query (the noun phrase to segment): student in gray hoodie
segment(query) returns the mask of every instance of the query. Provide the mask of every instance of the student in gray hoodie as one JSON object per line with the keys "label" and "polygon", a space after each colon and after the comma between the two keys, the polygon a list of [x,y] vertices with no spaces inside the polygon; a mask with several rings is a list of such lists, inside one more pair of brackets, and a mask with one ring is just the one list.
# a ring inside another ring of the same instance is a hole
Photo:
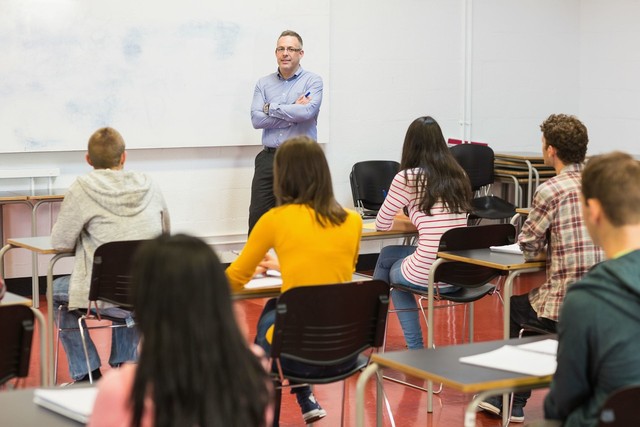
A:
{"label": "student in gray hoodie", "polygon": [[547,421],[544,425],[555,425],[588,427],[597,425],[599,412],[607,396],[621,387],[640,383],[640,185],[640,163],[627,154],[616,152],[591,158],[582,174],[582,208],[584,220],[594,243],[604,250],[607,260],[595,266],[580,280],[568,288],[560,314],[558,329],[558,364],[549,393],[544,402],[544,411]]}
{"label": "student in gray hoodie", "polygon": [[[97,130],[89,139],[86,160],[94,169],[89,174],[79,177],[67,191],[51,236],[53,247],[58,250],[75,250],[75,262],[71,276],[58,277],[53,284],[53,301],[55,309],[61,305],[69,307],[60,312],[59,326],[63,328],[76,328],[76,331],[65,331],[60,336],[68,361],[70,374],[74,381],[87,381],[89,377],[79,332],[77,328],[78,309],[87,308],[94,251],[103,243],[121,240],[149,239],[169,231],[169,217],[166,205],[160,190],[145,174],[123,170],[126,156],[124,139],[116,130],[108,127]],[[117,366],[126,361],[135,360],[138,340],[135,328],[112,328],[112,342],[109,362],[111,366]],[[100,378],[100,359],[90,337],[87,342],[93,379]],[[113,306],[103,313],[125,318],[130,313]]]}

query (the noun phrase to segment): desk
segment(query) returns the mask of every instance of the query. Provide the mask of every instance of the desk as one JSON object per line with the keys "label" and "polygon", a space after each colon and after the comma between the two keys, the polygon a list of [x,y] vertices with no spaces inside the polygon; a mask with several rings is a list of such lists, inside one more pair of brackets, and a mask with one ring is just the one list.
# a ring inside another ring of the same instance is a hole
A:
{"label": "desk", "polygon": [[[46,295],[47,301],[47,324],[45,328],[46,332],[46,347],[47,363],[43,364],[47,370],[47,377],[48,381],[43,382],[43,385],[51,385],[56,381],[53,377],[54,370],[53,367],[54,362],[53,349],[53,328],[54,330],[53,314],[54,314],[52,297],[53,291],[53,268],[55,264],[60,258],[73,256],[75,252],[59,252],[52,247],[50,235],[45,237],[33,237],[8,239],[6,244],[0,251],[0,277],[4,277],[4,256],[7,251],[16,248],[22,248],[32,251],[36,256],[39,254],[50,254],[54,255],[49,262],[47,277],[47,291]],[[34,297],[39,296],[35,293]]]}
{"label": "desk", "polygon": [[0,245],[4,245],[3,213],[3,209],[4,205],[9,204],[25,204],[31,208],[32,206],[27,199],[26,195],[8,191],[0,191]]}
{"label": "desk", "polygon": [[58,427],[81,426],[84,425],[64,416],[48,410],[40,406],[33,402],[33,398],[35,389],[22,389],[20,390],[6,391],[0,393],[0,425],[4,426],[19,427],[30,427],[35,426]]}
{"label": "desk", "polygon": [[499,178],[507,178],[513,180],[515,189],[516,203],[518,200],[519,184],[527,184],[527,198],[525,207],[530,206],[533,193],[542,179],[546,179],[555,175],[555,170],[551,167],[545,165],[541,153],[521,152],[503,152],[501,153],[495,153],[495,168],[494,175]]}
{"label": "desk", "polygon": [[[485,342],[450,346],[433,349],[409,350],[372,354],[371,363],[363,372],[357,381],[356,426],[364,427],[364,388],[370,377],[384,368],[392,368],[430,382],[435,381],[465,393],[480,393],[469,404],[465,413],[465,427],[475,426],[475,414],[478,404],[490,396],[525,390],[548,387],[552,379],[552,375],[539,377],[465,364],[458,361],[460,357],[487,352],[498,348],[506,344],[516,345],[547,338],[546,336]],[[377,425],[381,427],[381,388],[382,381],[378,378],[376,414]]]}
{"label": "desk", "polygon": [[377,231],[375,228],[375,220],[368,220],[364,222],[361,238],[361,241],[379,240],[386,239],[403,238],[407,241],[412,238],[418,236],[418,232],[416,228],[406,216],[402,214],[397,214],[393,222],[392,228],[387,231]]}
{"label": "desk", "polygon": [[31,299],[20,296],[10,292],[6,292],[3,298],[0,302],[0,306],[19,305],[24,305],[30,307],[39,326],[40,344],[40,354],[41,384],[43,385],[47,383],[47,361],[46,344],[47,346],[46,337],[46,326],[44,317],[40,311],[33,308]]}
{"label": "desk", "polygon": [[[30,191],[17,192],[0,192],[0,245],[4,245],[3,232],[3,217],[2,206],[5,204],[16,203],[25,204],[31,208],[31,236],[37,236],[37,213],[38,207],[45,203],[59,202],[63,200],[66,189],[58,189],[36,190],[32,188]],[[38,274],[37,253],[32,253],[32,301],[34,309],[39,307],[39,287]]]}
{"label": "desk", "polygon": [[[510,300],[514,280],[521,274],[536,272],[545,268],[547,262],[543,261],[526,262],[522,254],[511,254],[491,251],[488,247],[481,249],[454,251],[442,251],[437,253],[437,258],[431,266],[428,284],[428,306],[427,321],[428,325],[433,325],[434,297],[434,273],[439,266],[448,262],[460,262],[493,268],[508,273],[505,282],[503,293],[504,306],[503,311],[503,339],[508,339],[510,335]],[[427,385],[428,393],[428,398],[427,402],[428,412],[432,412],[432,384],[430,380]],[[427,348],[433,348],[433,327],[428,327]]]}

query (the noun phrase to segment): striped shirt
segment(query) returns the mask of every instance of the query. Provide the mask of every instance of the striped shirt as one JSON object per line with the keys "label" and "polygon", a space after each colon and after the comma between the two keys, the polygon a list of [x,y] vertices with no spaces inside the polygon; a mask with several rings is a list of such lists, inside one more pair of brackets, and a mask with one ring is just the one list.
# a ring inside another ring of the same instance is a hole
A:
{"label": "striped shirt", "polygon": [[[416,226],[419,234],[417,249],[413,254],[405,258],[402,263],[402,273],[405,278],[415,285],[427,286],[430,267],[435,261],[440,239],[443,233],[452,228],[467,226],[467,213],[452,213],[445,209],[440,201],[435,203],[431,210],[431,216],[419,210],[419,201],[416,186],[416,169],[411,169],[406,171],[401,171],[394,177],[386,198],[376,218],[376,229],[383,231],[391,228],[395,214],[407,206],[410,221]],[[405,180],[405,172],[408,176]]]}
{"label": "striped shirt", "polygon": [[604,259],[603,252],[593,244],[582,218],[580,197],[581,187],[581,173],[583,166],[579,164],[569,164],[563,168],[559,175],[555,176],[539,186],[535,193],[530,212],[518,238],[519,245],[527,258],[534,257],[543,251],[547,250],[546,280],[544,284],[529,292],[529,301],[538,316],[557,321],[560,308],[566,292],[566,287],[580,279],[595,264]]}

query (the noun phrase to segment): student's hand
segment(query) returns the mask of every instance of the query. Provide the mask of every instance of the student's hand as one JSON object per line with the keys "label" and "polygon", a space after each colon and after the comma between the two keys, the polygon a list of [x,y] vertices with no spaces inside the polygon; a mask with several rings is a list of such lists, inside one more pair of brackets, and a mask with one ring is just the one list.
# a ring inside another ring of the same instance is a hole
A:
{"label": "student's hand", "polygon": [[548,251],[544,250],[536,254],[523,252],[523,253],[525,260],[530,262],[537,261],[545,261],[547,258],[547,252]]}
{"label": "student's hand", "polygon": [[263,259],[256,268],[256,274],[264,274],[268,270],[273,270],[280,271],[280,266],[277,258],[268,252]]}

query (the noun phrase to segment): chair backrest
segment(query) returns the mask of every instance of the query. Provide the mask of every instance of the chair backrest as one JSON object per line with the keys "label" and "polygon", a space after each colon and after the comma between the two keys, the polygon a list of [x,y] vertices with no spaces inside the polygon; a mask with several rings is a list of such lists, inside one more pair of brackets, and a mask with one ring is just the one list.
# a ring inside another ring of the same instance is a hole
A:
{"label": "chair backrest", "polygon": [[474,144],[459,144],[450,148],[451,153],[465,171],[469,178],[471,183],[472,190],[477,191],[482,187],[494,183],[494,153],[490,146]]}
{"label": "chair backrest", "polygon": [[640,385],[631,385],[615,391],[609,395],[600,411],[598,427],[625,427],[635,425],[638,420],[637,409],[636,405],[640,404]]}
{"label": "chair backrest", "polygon": [[288,290],[278,298],[271,354],[272,358],[283,357],[314,365],[329,366],[338,364],[349,360],[368,348],[381,346],[383,342],[386,319],[389,302],[389,287],[386,282],[378,280],[337,284],[299,287]]}
{"label": "chair backrest", "polygon": [[398,172],[400,166],[398,162],[394,161],[371,160],[359,162],[354,164],[350,175],[350,181],[354,205],[359,206],[367,210],[374,211],[379,210],[385,198],[394,177]]}
{"label": "chair backrest", "polygon": [[7,381],[13,378],[23,378],[28,376],[34,325],[34,315],[30,307],[19,305],[12,305],[8,306],[0,306],[0,384],[3,384]]}
{"label": "chair backrest", "polygon": [[144,240],[132,240],[128,241],[116,241],[105,243],[98,247],[94,254],[90,289],[89,294],[89,301],[105,301],[126,308],[132,308],[132,302],[130,297],[132,260],[136,250]]}
{"label": "chair backrest", "polygon": [[[453,228],[445,232],[440,239],[439,251],[450,251],[479,249],[511,244],[515,242],[516,237],[514,224],[491,224]],[[467,287],[475,287],[484,285],[502,272],[502,271],[487,267],[458,262],[449,262],[440,265],[436,270],[434,280],[448,283],[453,285]]]}

